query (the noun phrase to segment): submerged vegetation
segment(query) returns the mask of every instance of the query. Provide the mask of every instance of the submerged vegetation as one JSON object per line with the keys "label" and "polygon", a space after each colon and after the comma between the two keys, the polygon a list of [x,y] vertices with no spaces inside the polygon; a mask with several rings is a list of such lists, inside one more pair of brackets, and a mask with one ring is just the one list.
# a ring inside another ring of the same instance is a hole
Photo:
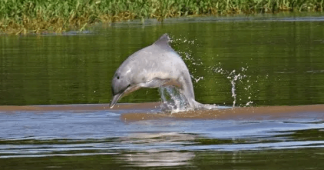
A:
{"label": "submerged vegetation", "polygon": [[296,12],[309,11],[323,11],[324,7],[324,0],[63,0],[0,0],[0,33],[17,34],[52,32],[61,32],[72,29],[77,30],[82,30],[89,25],[98,22],[112,22],[126,20],[138,19],[155,18],[162,21],[164,18],[184,16],[209,15],[247,14],[264,13],[273,13],[283,11],[292,11]]}

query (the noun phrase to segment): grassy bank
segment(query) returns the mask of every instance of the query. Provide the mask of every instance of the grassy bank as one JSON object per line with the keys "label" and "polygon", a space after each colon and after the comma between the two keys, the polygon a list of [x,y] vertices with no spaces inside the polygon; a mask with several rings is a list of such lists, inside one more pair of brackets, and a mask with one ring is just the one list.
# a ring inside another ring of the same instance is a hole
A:
{"label": "grassy bank", "polygon": [[283,11],[292,11],[296,12],[311,11],[323,11],[324,7],[324,0],[0,0],[0,32],[4,33],[13,34],[41,33],[46,32],[61,32],[72,29],[75,30],[82,30],[87,26],[97,22],[111,22],[125,20],[153,18],[160,20],[170,17],[174,17],[194,15],[216,15],[239,14],[268,13],[273,13]]}

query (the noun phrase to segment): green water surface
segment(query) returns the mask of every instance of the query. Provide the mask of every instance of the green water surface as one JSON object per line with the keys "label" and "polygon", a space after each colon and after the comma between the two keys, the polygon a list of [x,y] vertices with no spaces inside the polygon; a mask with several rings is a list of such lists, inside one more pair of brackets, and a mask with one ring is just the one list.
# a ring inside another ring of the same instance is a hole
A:
{"label": "green water surface", "polygon": [[[242,106],[251,100],[256,105],[293,105],[316,104],[324,103],[324,21],[294,21],[277,20],[272,21],[244,17],[240,18],[218,20],[216,17],[203,20],[191,19],[161,23],[152,21],[147,24],[135,23],[118,23],[108,27],[98,26],[91,33],[85,34],[79,34],[27,36],[0,36],[0,105],[23,105],[89,103],[109,103],[111,99],[111,80],[114,72],[127,57],[138,50],[153,43],[164,33],[168,33],[173,39],[172,46],[183,58],[194,78],[203,78],[197,82],[193,80],[196,100],[205,103],[232,105],[233,101],[231,80],[240,75],[235,83],[236,104]],[[120,102],[142,102],[159,101],[160,97],[156,89],[142,90],[124,98]],[[230,74],[234,69],[236,73]]]}
{"label": "green water surface", "polygon": [[[323,17],[298,17],[292,15],[280,17],[256,17],[200,18],[170,19],[160,23],[154,20],[117,23],[110,25],[98,25],[83,33],[70,32],[59,35],[0,36],[0,105],[33,105],[109,103],[111,99],[111,80],[115,71],[128,56],[140,49],[151,44],[163,34],[168,33],[172,38],[172,47],[181,55],[192,74],[196,100],[200,102],[224,105],[233,105],[234,99],[237,106],[324,104],[324,26]],[[320,145],[311,145],[306,148],[279,148],[248,150],[220,151],[216,149],[179,150],[150,152],[126,150],[103,151],[99,150],[85,152],[87,153],[95,152],[95,155],[68,156],[72,151],[63,156],[29,157],[6,158],[0,159],[0,169],[6,170],[19,169],[139,169],[151,168],[160,169],[273,169],[324,169],[324,151]],[[323,128],[312,130],[296,131],[273,137],[282,141],[323,141]],[[131,103],[161,101],[157,89],[142,89],[124,98],[119,102]],[[33,145],[48,147],[66,143],[57,141],[39,141],[17,140],[16,143],[2,138],[0,145],[4,150],[9,146],[18,145],[33,147]],[[233,139],[220,140],[213,138],[200,138],[190,143],[197,145],[232,145],[234,149],[236,144],[244,142]],[[159,165],[164,158],[172,159],[182,158],[174,164]],[[277,141],[264,141],[256,136],[250,137],[259,145]],[[106,145],[112,141],[99,141]],[[195,121],[192,121],[192,128],[195,129]],[[118,145],[119,139],[112,144]],[[7,121],[5,116],[1,121]]]}

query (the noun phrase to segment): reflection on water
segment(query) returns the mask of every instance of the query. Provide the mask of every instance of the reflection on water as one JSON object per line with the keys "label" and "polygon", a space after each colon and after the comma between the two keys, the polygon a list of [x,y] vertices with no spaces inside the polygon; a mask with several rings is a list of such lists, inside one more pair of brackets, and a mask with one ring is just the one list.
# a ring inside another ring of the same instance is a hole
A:
{"label": "reflection on water", "polygon": [[[227,125],[230,122],[217,122],[219,127],[232,128],[237,130],[231,130],[232,135],[226,137],[218,133],[226,133],[226,131],[218,130],[203,130],[201,127],[195,127],[208,134],[205,137],[204,133],[196,134],[190,133],[194,130],[189,126],[185,127],[179,126],[176,128],[185,133],[167,132],[157,132],[146,130],[139,130],[147,132],[135,133],[133,129],[141,129],[154,128],[155,124],[128,124],[132,127],[124,137],[107,138],[97,139],[84,139],[74,140],[64,139],[58,136],[52,136],[53,140],[40,140],[41,136],[20,140],[0,140],[0,164],[5,165],[5,169],[29,169],[55,167],[60,169],[64,169],[77,164],[76,169],[88,167],[97,168],[109,165],[112,168],[123,168],[146,167],[150,168],[157,167],[175,167],[178,169],[185,169],[189,167],[198,168],[206,168],[211,169],[211,166],[220,168],[231,166],[235,166],[239,169],[257,169],[266,166],[271,169],[276,169],[285,167],[282,163],[287,164],[295,169],[313,168],[317,169],[322,167],[324,158],[323,151],[324,143],[322,139],[323,133],[323,125],[314,123],[314,127],[322,129],[307,129],[307,123],[290,122],[296,124],[294,128],[291,126],[286,126],[288,130],[284,131],[282,127],[281,133],[275,130],[271,130],[274,124],[270,124],[263,121],[250,123],[251,124],[260,124],[256,127],[268,126],[268,133],[258,128],[253,128],[244,121],[235,121],[231,126]],[[175,130],[166,123],[159,127],[162,131]],[[243,135],[241,134],[248,129],[254,132],[253,135]],[[202,121],[201,123],[211,127],[215,122],[210,122]],[[116,130],[116,132],[122,132],[128,129],[127,125],[122,129]],[[301,166],[296,165],[296,160],[300,160]],[[212,135],[220,137],[206,137]],[[306,130],[291,130],[293,129],[304,129]],[[175,123],[179,121],[170,120]],[[58,130],[57,135],[61,135]],[[38,165],[33,165],[34,161]],[[200,123],[195,123],[196,126]],[[312,161],[307,158],[310,157]]]}
{"label": "reflection on water", "polygon": [[157,151],[149,151],[142,153],[127,154],[123,155],[122,160],[125,161],[133,166],[140,167],[161,167],[175,166],[186,165],[190,165],[190,161],[195,157],[194,153],[190,152],[178,152],[174,151],[172,152],[160,150],[155,150]]}
{"label": "reflection on water", "polygon": [[[304,17],[290,16],[255,17],[193,18],[168,20],[162,24],[149,20],[142,24],[138,22],[117,23],[107,28],[99,26],[94,28],[92,33],[37,36],[0,36],[0,105],[75,104],[108,103],[111,98],[110,86],[112,74],[127,56],[152,43],[163,33],[168,33],[173,37],[172,45],[183,58],[192,74],[196,97],[198,102],[242,107],[224,111],[222,115],[215,112],[195,112],[184,115],[155,113],[159,110],[152,104],[148,107],[136,107],[132,105],[123,105],[115,110],[109,110],[103,105],[71,105],[62,107],[48,106],[42,109],[37,106],[22,106],[18,110],[14,107],[2,107],[0,112],[0,169],[129,169],[134,168],[149,169],[153,168],[200,169],[318,169],[324,168],[323,112],[322,105],[309,105],[310,104],[324,104],[324,47],[324,29],[323,17]],[[144,89],[123,98],[121,102],[132,103],[159,101],[160,97],[156,89]],[[289,107],[267,107],[270,105],[308,105]],[[250,108],[251,105],[256,106],[265,105],[266,107]]]}
{"label": "reflection on water", "polygon": [[[185,120],[169,118],[128,122],[120,121],[120,115],[128,110],[122,110],[118,113],[112,110],[86,110],[85,107],[95,109],[95,105],[81,106],[85,110],[61,110],[59,106],[56,111],[48,106],[43,106],[45,110],[40,112],[30,111],[17,111],[0,114],[1,126],[0,132],[1,136],[0,143],[0,164],[6,160],[10,162],[21,159],[27,161],[41,161],[40,165],[46,165],[49,160],[55,159],[64,166],[73,164],[73,161],[68,163],[66,159],[81,160],[93,165],[92,159],[99,157],[98,164],[102,164],[102,159],[109,159],[108,163],[118,167],[158,167],[163,166],[200,167],[202,162],[209,160],[211,164],[216,165],[220,162],[236,165],[245,160],[244,156],[253,155],[249,160],[264,154],[275,153],[284,154],[292,149],[303,152],[316,148],[318,152],[322,152],[324,131],[322,112],[301,117],[296,112],[294,116],[269,117],[261,119],[255,116],[246,116],[239,119],[225,119],[203,120],[197,119]],[[207,153],[212,154],[215,159],[200,157]],[[224,154],[228,155],[234,154],[231,158],[220,156]],[[271,158],[276,158],[276,154],[269,154]],[[21,163],[16,163],[17,167],[25,166]],[[75,107],[63,106],[71,109]],[[236,157],[240,153],[243,157]],[[252,159],[250,165],[254,165]],[[262,161],[267,161],[267,157]]]}

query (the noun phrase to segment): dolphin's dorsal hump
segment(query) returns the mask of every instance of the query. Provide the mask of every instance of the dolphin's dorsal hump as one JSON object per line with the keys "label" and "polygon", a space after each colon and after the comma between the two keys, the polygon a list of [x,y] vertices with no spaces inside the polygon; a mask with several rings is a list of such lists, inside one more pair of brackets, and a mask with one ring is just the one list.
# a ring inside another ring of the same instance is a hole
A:
{"label": "dolphin's dorsal hump", "polygon": [[162,35],[158,40],[154,42],[154,45],[165,46],[169,46],[170,37],[168,37],[170,36],[166,33]]}

